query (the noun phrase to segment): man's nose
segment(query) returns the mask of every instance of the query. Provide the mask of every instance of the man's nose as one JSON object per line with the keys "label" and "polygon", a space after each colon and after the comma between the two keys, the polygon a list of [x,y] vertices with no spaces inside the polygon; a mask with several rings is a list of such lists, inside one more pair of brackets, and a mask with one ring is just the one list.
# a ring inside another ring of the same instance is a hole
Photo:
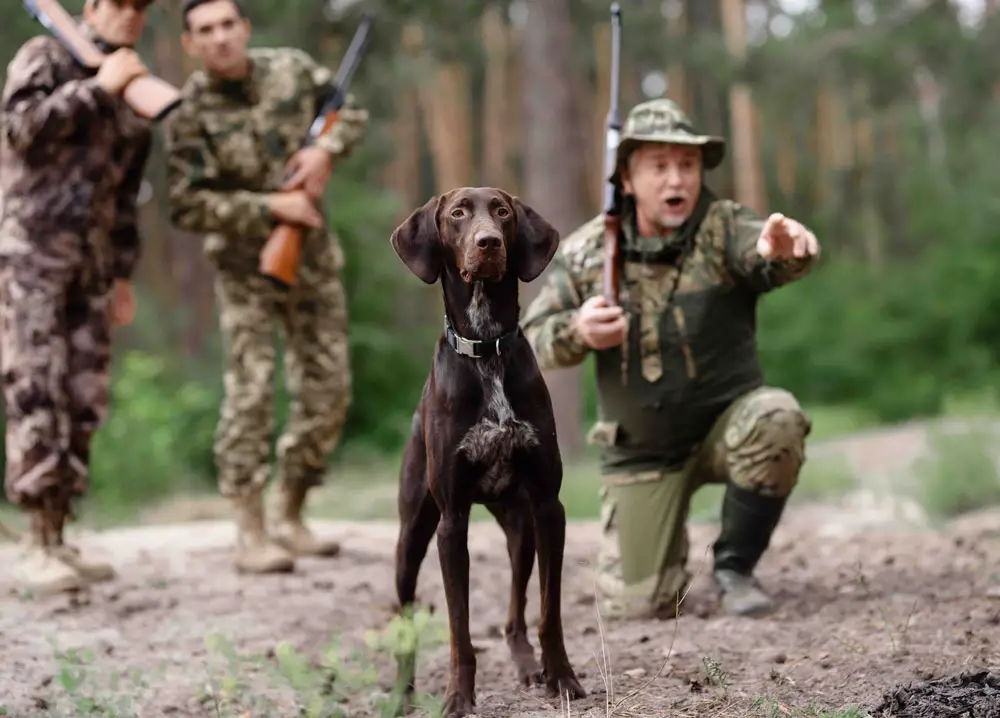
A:
{"label": "man's nose", "polygon": [[677,186],[682,184],[682,174],[678,168],[668,168],[666,171],[666,183],[670,186]]}

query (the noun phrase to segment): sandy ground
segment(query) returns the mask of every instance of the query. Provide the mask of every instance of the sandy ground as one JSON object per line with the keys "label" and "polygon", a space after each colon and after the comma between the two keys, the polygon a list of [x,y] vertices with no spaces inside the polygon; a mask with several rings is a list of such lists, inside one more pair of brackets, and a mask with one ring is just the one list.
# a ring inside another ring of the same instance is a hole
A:
{"label": "sandy ground", "polygon": [[[859,525],[852,509],[816,506],[790,512],[760,568],[760,579],[774,592],[780,609],[768,619],[741,620],[723,616],[717,609],[705,559],[717,527],[708,525],[692,527],[694,570],[699,572],[679,621],[600,626],[595,608],[590,563],[596,549],[596,525],[573,524],[568,536],[564,616],[570,656],[590,696],[571,704],[571,715],[607,715],[608,692],[620,715],[694,715],[773,714],[766,711],[875,704],[889,688],[966,671],[1000,668],[1000,601],[985,597],[988,575],[1000,565],[999,515],[983,513],[936,532]],[[109,704],[114,695],[139,694],[130,710],[99,715],[217,716],[213,701],[203,698],[208,684],[223,685],[220,664],[206,650],[206,634],[222,633],[240,650],[266,657],[282,639],[315,656],[337,631],[346,647],[363,645],[365,631],[384,628],[393,614],[393,524],[324,524],[322,528],[342,538],[345,551],[335,559],[302,561],[295,574],[263,578],[239,578],[228,567],[232,525],[214,522],[112,531],[85,536],[81,544],[114,561],[122,577],[79,596],[42,599],[21,596],[7,584],[0,620],[0,643],[4,648],[0,701],[10,715],[71,715],[59,675],[66,663],[57,661],[53,647],[90,649],[96,657],[93,672],[75,692]],[[478,707],[481,716],[559,716],[560,704],[537,689],[519,689],[501,633],[506,611],[508,576],[505,543],[498,527],[480,523],[471,534],[473,638],[478,652]],[[419,656],[419,689],[439,696],[445,687],[448,647],[440,644]],[[421,575],[419,595],[423,603],[445,606],[436,553],[432,546]],[[378,715],[371,704],[373,689],[359,690],[343,708],[349,716]],[[141,673],[148,690],[112,689],[110,670]],[[378,679],[385,688],[392,682],[393,665],[382,657]],[[538,620],[537,581],[530,587],[529,622]],[[296,715],[291,711],[269,712],[260,706],[241,715]],[[263,680],[249,677],[250,693],[266,693]],[[13,555],[9,545],[0,555],[5,564]],[[610,664],[610,683],[601,675]]]}
{"label": "sandy ground", "polygon": [[[503,638],[509,581],[505,542],[498,526],[478,523],[471,530],[473,640],[478,653],[477,704],[480,716],[784,716],[859,706],[882,718],[929,718],[940,715],[1000,718],[1000,600],[986,596],[987,581],[1000,570],[1000,513],[984,511],[932,530],[914,507],[858,492],[834,504],[790,507],[758,571],[777,600],[778,612],[759,621],[723,616],[707,573],[716,524],[691,526],[692,569],[697,575],[679,620],[621,625],[600,622],[594,605],[592,563],[597,547],[597,525],[571,524],[567,538],[563,616],[569,655],[589,695],[566,708],[538,688],[520,689]],[[247,667],[228,667],[205,638],[216,633],[265,666],[274,666],[284,640],[315,662],[335,635],[339,637],[344,664],[332,683],[342,712],[320,711],[309,715],[378,716],[377,697],[391,686],[395,666],[386,654],[362,662],[347,653],[364,648],[367,632],[385,630],[394,610],[393,554],[397,530],[393,523],[317,523],[317,527],[342,539],[344,550],[338,558],[302,560],[293,575],[249,578],[237,576],[229,566],[233,526],[228,522],[208,521],[77,535],[82,547],[114,562],[121,578],[77,596],[41,599],[20,594],[0,572],[0,705],[9,716],[297,716],[281,683]],[[449,659],[447,643],[438,643],[418,655],[418,689],[438,698],[444,693]],[[899,442],[895,451],[856,442],[840,444],[840,453],[870,470],[913,456],[914,443]],[[433,544],[421,572],[418,597],[443,623],[445,606],[437,554]],[[538,574],[529,588],[530,638],[537,652]],[[81,650],[94,656],[84,674],[71,660],[57,657],[56,648]],[[0,543],[0,567],[13,561],[15,546]],[[321,698],[319,685],[296,692]],[[218,696],[236,695],[238,711]],[[115,685],[113,671],[125,674]]]}

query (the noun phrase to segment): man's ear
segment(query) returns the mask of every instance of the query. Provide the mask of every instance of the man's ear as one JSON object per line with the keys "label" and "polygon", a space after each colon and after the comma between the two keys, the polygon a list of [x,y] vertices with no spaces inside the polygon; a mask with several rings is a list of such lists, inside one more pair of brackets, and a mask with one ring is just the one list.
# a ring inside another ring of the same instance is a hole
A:
{"label": "man's ear", "polygon": [[434,196],[421,207],[413,211],[393,232],[390,237],[390,243],[396,254],[413,274],[427,284],[433,284],[438,278],[442,269],[443,257],[437,220],[437,213],[441,197]]}
{"label": "man's ear", "polygon": [[518,198],[514,197],[512,201],[516,213],[517,230],[513,255],[513,266],[519,279],[526,283],[531,282],[541,274],[554,256],[559,244],[560,236],[557,230],[539,214],[528,205],[521,202]]}

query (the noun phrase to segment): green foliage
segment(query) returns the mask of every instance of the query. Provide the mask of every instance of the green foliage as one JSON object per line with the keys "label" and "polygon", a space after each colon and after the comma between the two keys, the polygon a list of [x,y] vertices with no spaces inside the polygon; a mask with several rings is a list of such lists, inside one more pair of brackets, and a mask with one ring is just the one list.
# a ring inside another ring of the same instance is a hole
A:
{"label": "green foliage", "polygon": [[92,489],[105,509],[134,506],[147,500],[159,498],[177,490],[191,488],[194,477],[210,475],[212,463],[211,441],[218,414],[219,395],[209,384],[187,380],[170,371],[165,358],[136,351],[124,355],[117,370],[108,420],[96,435],[92,445],[91,478]]}
{"label": "green foliage", "polygon": [[993,448],[996,443],[996,435],[992,428],[976,428],[955,433],[937,432],[931,437],[928,456],[922,457],[916,468],[916,497],[933,518],[946,520],[966,512],[987,506],[1000,505],[1000,474],[997,467],[997,455]]}
{"label": "green foliage", "polygon": [[[913,154],[910,170],[895,188],[907,210],[905,235],[897,239],[908,251],[881,268],[869,268],[841,249],[846,238],[825,232],[822,222],[812,223],[825,249],[824,259],[811,277],[765,296],[760,309],[760,351],[769,382],[788,387],[809,403],[853,403],[870,411],[883,422],[939,414],[949,393],[974,390],[993,381],[1000,359],[1000,322],[994,309],[1000,296],[993,269],[1000,263],[1000,244],[996,243],[1000,212],[993,189],[1000,180],[1000,169],[978,163],[952,175],[953,190],[943,187],[941,173],[926,156]],[[955,158],[969,158],[998,139],[996,132],[972,133],[951,145]]]}
{"label": "green foliage", "polygon": [[398,287],[415,281],[395,255],[388,241],[400,208],[397,197],[373,189],[364,180],[364,172],[371,160],[365,155],[379,151],[375,146],[362,149],[331,178],[328,205],[332,228],[340,238],[347,259],[343,274],[348,301],[351,364],[354,395],[345,440],[357,439],[381,449],[393,449],[400,446],[408,434],[411,416],[419,398],[430,352],[439,330],[437,326],[409,326],[396,320],[404,307]]}

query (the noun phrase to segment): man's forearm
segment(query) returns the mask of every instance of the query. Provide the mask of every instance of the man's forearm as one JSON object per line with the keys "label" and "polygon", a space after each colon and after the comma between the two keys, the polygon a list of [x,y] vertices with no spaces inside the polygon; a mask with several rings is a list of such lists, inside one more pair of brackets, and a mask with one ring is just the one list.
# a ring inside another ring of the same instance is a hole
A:
{"label": "man's forearm", "polygon": [[241,190],[225,192],[204,189],[192,191],[178,188],[171,191],[170,204],[170,216],[173,224],[184,231],[201,234],[216,233],[246,237],[265,236],[271,231],[274,221],[270,211],[268,194]]}
{"label": "man's forearm", "polygon": [[7,118],[4,124],[4,130],[12,147],[23,153],[36,143],[52,142],[69,136],[81,122],[86,122],[102,110],[112,111],[112,98],[101,89],[94,79],[70,81],[59,86],[50,94],[43,94],[39,88],[28,88],[14,93],[3,109]]}
{"label": "man's forearm", "polygon": [[524,327],[524,332],[535,353],[540,368],[544,370],[573,367],[581,363],[586,357],[590,350],[581,340],[574,326],[574,319],[578,310],[571,308],[532,322]]}

